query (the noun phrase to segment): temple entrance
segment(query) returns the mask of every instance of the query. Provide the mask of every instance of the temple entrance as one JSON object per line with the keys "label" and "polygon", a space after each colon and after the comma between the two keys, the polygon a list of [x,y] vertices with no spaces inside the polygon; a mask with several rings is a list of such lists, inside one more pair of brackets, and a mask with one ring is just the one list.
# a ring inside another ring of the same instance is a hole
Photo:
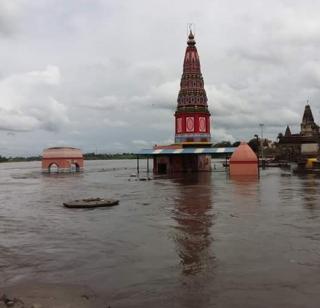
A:
{"label": "temple entrance", "polygon": [[183,170],[187,172],[191,172],[198,171],[198,156],[196,155],[187,155],[183,156]]}
{"label": "temple entrance", "polygon": [[158,174],[167,174],[167,164],[165,163],[159,163],[158,166]]}
{"label": "temple entrance", "polygon": [[58,173],[59,171],[59,166],[55,163],[53,163],[49,165],[48,170],[49,173]]}

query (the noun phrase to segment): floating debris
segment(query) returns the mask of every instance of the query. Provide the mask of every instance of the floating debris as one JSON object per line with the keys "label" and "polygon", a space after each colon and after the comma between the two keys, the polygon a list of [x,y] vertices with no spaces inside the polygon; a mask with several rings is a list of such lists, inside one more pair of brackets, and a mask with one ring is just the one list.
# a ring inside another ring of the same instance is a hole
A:
{"label": "floating debris", "polygon": [[290,177],[293,175],[290,173],[283,173],[282,172],[281,177]]}
{"label": "floating debris", "polygon": [[117,205],[119,204],[119,200],[114,199],[94,198],[88,198],[86,199],[76,200],[68,202],[64,202],[63,205],[68,208],[86,208],[105,207]]}
{"label": "floating debris", "polygon": [[5,306],[6,307],[11,307],[24,308],[24,303],[20,299],[14,298],[12,299],[8,298],[6,294],[4,294],[0,297],[0,307],[4,306],[1,304],[2,302]]}

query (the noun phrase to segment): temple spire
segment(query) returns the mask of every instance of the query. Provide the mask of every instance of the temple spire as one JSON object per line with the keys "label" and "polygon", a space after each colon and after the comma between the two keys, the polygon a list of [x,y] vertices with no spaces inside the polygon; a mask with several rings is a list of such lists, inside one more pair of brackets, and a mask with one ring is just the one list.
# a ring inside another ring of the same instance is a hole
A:
{"label": "temple spire", "polygon": [[285,137],[287,137],[291,136],[291,131],[289,125],[287,125],[285,133]]}
{"label": "temple spire", "polygon": [[207,107],[207,98],[206,93],[204,87],[204,83],[201,71],[200,61],[196,46],[195,47],[196,42],[193,34],[191,29],[190,31],[187,43],[187,48],[186,48],[183,66],[183,73],[181,78],[180,89],[178,97],[178,110],[182,107],[186,107],[190,108],[196,106],[200,106]]}
{"label": "temple spire", "polygon": [[204,83],[201,71],[200,60],[196,46],[196,43],[193,31],[189,27],[189,32],[183,65],[183,71],[180,84],[180,89],[177,101],[177,107],[175,115],[176,119],[176,133],[175,138],[176,142],[204,142],[211,143],[210,130],[210,114],[208,108],[206,92],[204,88]]}
{"label": "temple spire", "polygon": [[302,123],[313,123],[314,121],[313,115],[309,104],[308,103],[305,107],[304,113],[303,116]]}
{"label": "temple spire", "polygon": [[313,115],[309,104],[308,103],[305,107],[301,125],[301,130],[300,135],[305,136],[315,136],[315,135],[319,136],[319,127],[314,121]]}

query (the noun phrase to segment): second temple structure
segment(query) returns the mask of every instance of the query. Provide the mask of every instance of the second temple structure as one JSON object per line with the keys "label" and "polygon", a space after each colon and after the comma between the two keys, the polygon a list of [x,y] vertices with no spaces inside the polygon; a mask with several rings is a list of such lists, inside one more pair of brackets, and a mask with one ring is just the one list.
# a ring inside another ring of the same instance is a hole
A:
{"label": "second temple structure", "polygon": [[280,133],[278,136],[279,141],[278,145],[279,151],[279,158],[291,161],[296,161],[300,160],[304,158],[313,157],[317,157],[319,152],[320,134],[319,130],[319,126],[315,123],[311,108],[309,104],[305,106],[305,108],[300,126],[301,128],[300,133],[292,134],[288,125],[284,135]]}

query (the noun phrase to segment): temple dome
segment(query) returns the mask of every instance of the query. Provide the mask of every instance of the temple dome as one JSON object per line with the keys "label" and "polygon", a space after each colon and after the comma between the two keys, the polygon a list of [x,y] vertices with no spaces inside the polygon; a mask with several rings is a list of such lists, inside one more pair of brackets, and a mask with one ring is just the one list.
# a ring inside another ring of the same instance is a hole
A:
{"label": "temple dome", "polygon": [[83,158],[83,156],[80,150],[81,149],[70,147],[51,147],[53,148],[48,148],[44,150],[43,149],[42,157],[45,158]]}
{"label": "temple dome", "polygon": [[258,160],[256,155],[249,145],[247,143],[243,142],[242,142],[234,152],[231,157],[230,159],[230,163],[237,162],[257,162]]}

